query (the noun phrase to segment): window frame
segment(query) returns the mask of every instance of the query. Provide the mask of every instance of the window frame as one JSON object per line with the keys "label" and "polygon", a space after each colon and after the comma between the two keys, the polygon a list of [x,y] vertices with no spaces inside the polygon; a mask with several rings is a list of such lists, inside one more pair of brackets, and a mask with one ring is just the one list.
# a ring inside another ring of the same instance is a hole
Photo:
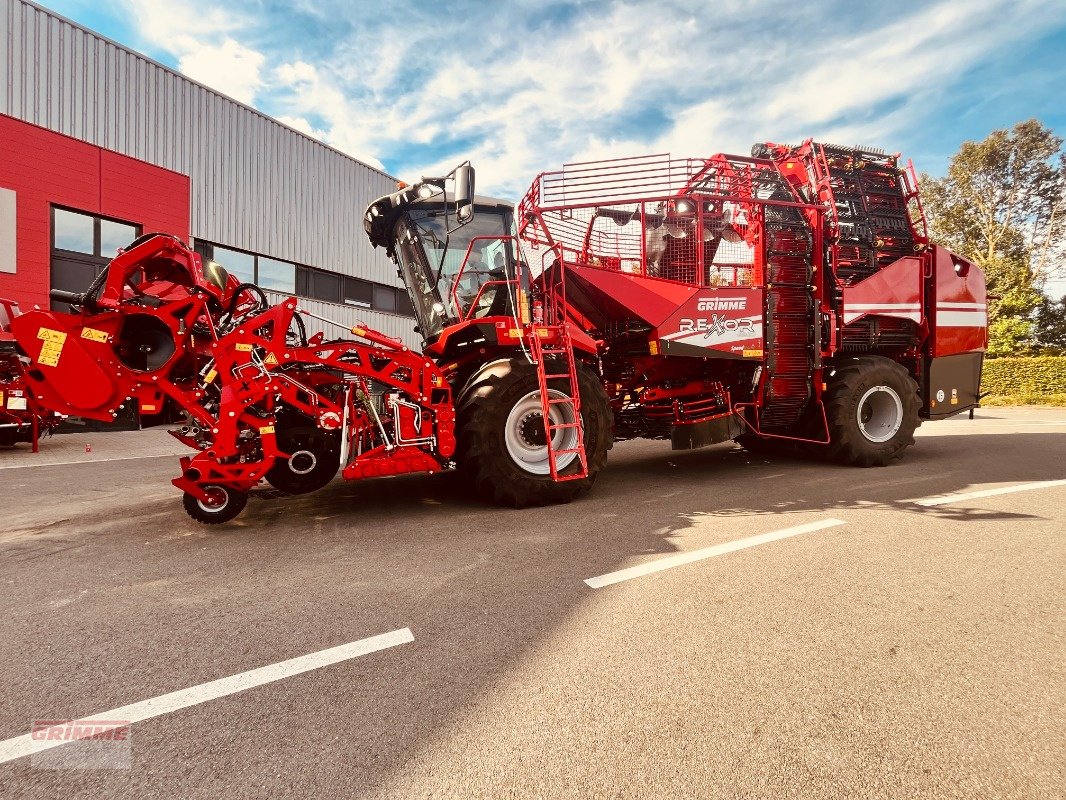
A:
{"label": "window frame", "polygon": [[[244,254],[253,258],[254,270],[254,281],[260,281],[259,266],[260,259],[294,265],[294,283],[291,294],[318,301],[399,316],[414,318],[414,311],[406,288],[383,284],[360,277],[314,267],[238,248],[220,244],[193,237],[193,250],[205,259],[214,260],[216,247]],[[317,275],[326,276],[326,280],[339,280],[339,295],[326,297],[324,291],[316,291],[315,283]],[[369,302],[347,297],[352,283],[366,287],[369,291]],[[392,292],[393,308],[386,309],[374,304],[375,292]],[[283,294],[289,292],[271,288],[265,290]]]}
{"label": "window frame", "polygon": [[[68,206],[54,203],[50,204],[49,223],[50,238],[49,243],[49,253],[51,258],[58,254],[63,258],[102,259],[111,261],[116,255],[105,255],[101,253],[101,221],[106,221],[134,228],[135,234],[131,242],[143,235],[143,224],[107,215],[99,214]],[[56,247],[56,210],[91,218],[93,228],[93,253],[88,253]]]}

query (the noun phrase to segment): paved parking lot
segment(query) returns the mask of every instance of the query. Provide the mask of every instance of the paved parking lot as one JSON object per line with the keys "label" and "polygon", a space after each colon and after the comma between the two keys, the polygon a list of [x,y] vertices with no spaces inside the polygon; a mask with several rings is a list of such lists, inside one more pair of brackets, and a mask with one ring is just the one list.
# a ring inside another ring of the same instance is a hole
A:
{"label": "paved parking lot", "polygon": [[[235,524],[206,528],[187,519],[171,486],[177,460],[150,449],[127,460],[37,465],[29,451],[0,455],[0,490],[5,522],[0,538],[0,795],[16,797],[479,796],[842,797],[1061,797],[1066,783],[1065,644],[1066,410],[996,408],[921,428],[918,444],[898,466],[866,470],[752,456],[731,445],[673,454],[663,442],[618,444],[592,495],[568,506],[517,512],[487,507],[466,495],[451,475],[333,485],[306,497],[254,500]],[[127,769],[57,769],[44,758],[80,743],[31,754],[33,720],[98,719],[112,711],[133,722],[126,745]]]}

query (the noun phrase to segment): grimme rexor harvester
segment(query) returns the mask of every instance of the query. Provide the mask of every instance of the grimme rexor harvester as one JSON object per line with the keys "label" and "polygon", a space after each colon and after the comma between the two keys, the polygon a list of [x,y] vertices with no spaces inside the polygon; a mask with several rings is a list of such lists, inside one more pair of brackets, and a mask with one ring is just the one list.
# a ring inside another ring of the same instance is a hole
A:
{"label": "grimme rexor harvester", "polygon": [[25,376],[26,364],[10,331],[10,321],[19,314],[18,306],[14,302],[0,298],[0,447],[11,447],[20,442],[31,443],[36,453],[40,436],[52,434],[62,421],[61,416],[42,406],[27,385]]}
{"label": "grimme rexor harvester", "polygon": [[362,326],[350,329],[355,338],[307,337],[295,297],[270,308],[258,288],[237,282],[169,236],[145,236],[123,251],[86,295],[67,296],[72,314],[32,311],[13,320],[12,331],[35,363],[26,375],[38,396],[56,410],[107,420],[130,400],[152,414],[165,402],[185,411],[189,422],[174,434],[196,450],[173,483],[185,492],[185,509],[200,522],[222,522],[237,515],[260,480],[293,494],[318,489],[340,472],[350,479],[457,468],[486,497],[510,506],[568,501],[590,487],[614,440],[639,437],[669,440],[679,450],[735,439],[752,450],[782,444],[861,466],[883,465],[903,454],[921,420],[945,417],[977,406],[987,324],[985,283],[977,266],[928,241],[913,171],[882,152],[806,142],[799,146],[757,145],[751,157],[724,155],[689,161],[660,156],[577,164],[539,176],[518,206],[473,195],[473,170],[466,163],[444,178],[424,179],[370,204],[363,224],[373,244],[386,248],[409,289],[424,346],[420,353]]}

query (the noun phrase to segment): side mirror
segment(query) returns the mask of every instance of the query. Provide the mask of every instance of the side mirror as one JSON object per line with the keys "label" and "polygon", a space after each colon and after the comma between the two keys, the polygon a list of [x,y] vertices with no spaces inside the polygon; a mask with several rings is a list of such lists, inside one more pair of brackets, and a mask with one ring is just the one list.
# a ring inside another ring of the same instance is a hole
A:
{"label": "side mirror", "polygon": [[474,216],[473,202],[475,189],[475,171],[468,161],[455,168],[454,175],[455,187],[454,191],[455,213],[457,221],[461,224],[467,224]]}

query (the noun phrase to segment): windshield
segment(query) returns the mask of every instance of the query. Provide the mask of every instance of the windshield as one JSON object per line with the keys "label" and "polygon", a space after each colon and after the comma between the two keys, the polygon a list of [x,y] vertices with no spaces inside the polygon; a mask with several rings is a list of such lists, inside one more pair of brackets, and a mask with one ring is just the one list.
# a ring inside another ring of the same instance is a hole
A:
{"label": "windshield", "polygon": [[[487,286],[478,297],[479,290],[488,282],[506,280],[514,274],[511,242],[507,237],[513,234],[511,209],[479,209],[471,222],[448,236],[447,220],[442,212],[413,211],[403,216],[397,224],[395,249],[423,336],[428,342],[439,336],[444,326],[468,312],[477,317],[507,313],[506,286]],[[457,309],[452,292],[453,283],[461,270],[462,274],[456,289],[460,305]],[[470,309],[476,298],[478,308]]]}

